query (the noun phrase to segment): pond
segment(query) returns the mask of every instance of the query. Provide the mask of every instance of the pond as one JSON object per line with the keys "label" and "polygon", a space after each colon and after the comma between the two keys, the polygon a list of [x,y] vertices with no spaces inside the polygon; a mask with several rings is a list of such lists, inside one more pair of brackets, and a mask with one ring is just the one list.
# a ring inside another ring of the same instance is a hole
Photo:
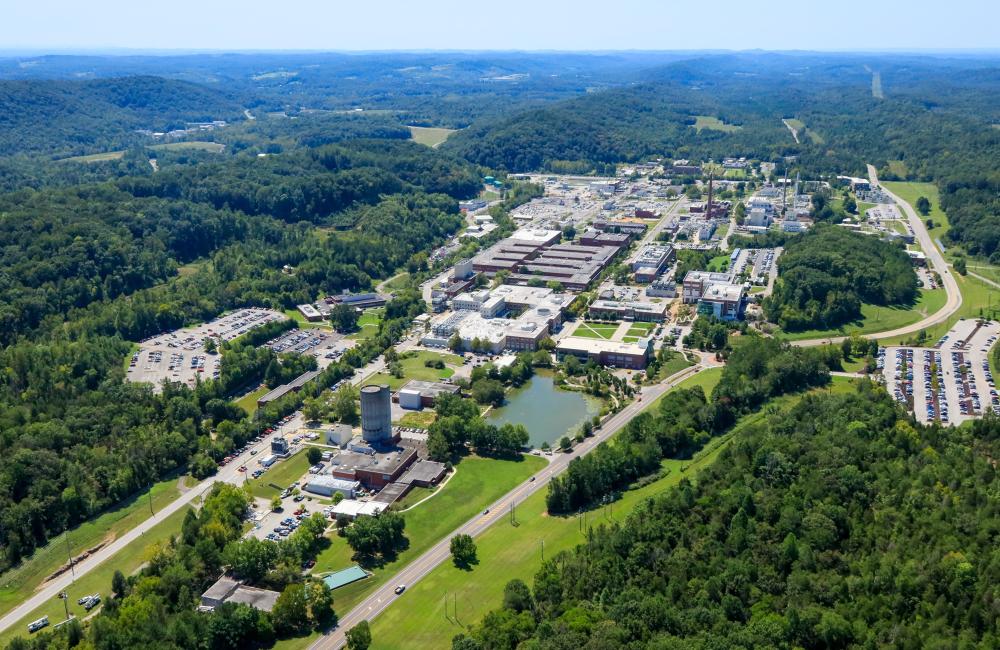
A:
{"label": "pond", "polygon": [[528,383],[508,394],[507,401],[503,407],[491,410],[487,417],[488,421],[498,427],[506,423],[523,424],[530,433],[529,445],[538,448],[546,441],[553,446],[564,435],[574,435],[583,422],[599,412],[600,404],[598,399],[577,392],[561,390],[555,386],[553,376],[549,374],[536,373]]}

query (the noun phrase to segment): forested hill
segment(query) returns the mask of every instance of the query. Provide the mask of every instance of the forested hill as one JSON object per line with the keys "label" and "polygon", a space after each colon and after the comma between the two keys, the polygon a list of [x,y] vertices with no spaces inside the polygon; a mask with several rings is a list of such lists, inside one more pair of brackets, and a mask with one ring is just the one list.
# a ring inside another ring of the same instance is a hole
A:
{"label": "forested hill", "polygon": [[162,131],[184,127],[186,122],[241,119],[241,104],[232,95],[197,84],[148,76],[86,81],[64,80],[32,80],[0,81],[0,155],[36,153],[59,157],[101,152],[122,148],[145,140],[135,133],[136,128]]}
{"label": "forested hill", "polygon": [[916,427],[881,389],[865,382],[856,394],[809,396],[788,412],[775,413],[742,434],[693,483],[685,479],[676,488],[639,506],[624,525],[594,530],[586,544],[546,561],[530,588],[516,580],[507,586],[503,605],[452,645],[457,650],[600,648],[997,648],[1000,593],[1000,502],[997,498],[1000,481],[993,459],[1000,453],[1000,422],[993,417],[964,428]]}

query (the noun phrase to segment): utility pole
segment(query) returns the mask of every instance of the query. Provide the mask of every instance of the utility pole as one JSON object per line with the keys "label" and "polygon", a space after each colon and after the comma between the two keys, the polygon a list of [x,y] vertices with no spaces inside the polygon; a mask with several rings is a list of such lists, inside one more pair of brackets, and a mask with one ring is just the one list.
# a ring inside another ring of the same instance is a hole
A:
{"label": "utility pole", "polygon": [[68,608],[68,593],[64,591],[59,594],[58,598],[63,599],[65,612],[66,620],[70,620],[70,616]]}
{"label": "utility pole", "polygon": [[72,581],[75,582],[75,564],[74,559],[72,555],[70,542],[69,538],[69,534],[68,529],[65,534],[66,543],[69,562],[71,571]]}
{"label": "utility pole", "polygon": [[151,516],[155,514],[154,512],[152,498],[152,484],[148,492],[149,504],[151,515]]}
{"label": "utility pole", "polygon": [[541,545],[541,559],[544,564],[544,539],[540,539]]}

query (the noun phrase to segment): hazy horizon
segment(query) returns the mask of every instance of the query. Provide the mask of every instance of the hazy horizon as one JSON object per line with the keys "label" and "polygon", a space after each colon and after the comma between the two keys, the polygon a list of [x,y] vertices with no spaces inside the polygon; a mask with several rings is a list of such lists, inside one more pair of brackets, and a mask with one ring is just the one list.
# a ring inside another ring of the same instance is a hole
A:
{"label": "hazy horizon", "polygon": [[982,0],[954,0],[944,12],[939,5],[892,0],[876,3],[846,0],[836,5],[777,7],[732,0],[719,0],[710,10],[693,3],[655,4],[638,0],[624,0],[611,4],[589,0],[537,3],[515,0],[499,5],[473,4],[456,0],[431,0],[419,4],[383,3],[339,6],[317,0],[303,0],[296,5],[280,8],[254,0],[205,2],[176,0],[167,8],[124,0],[94,0],[85,4],[63,0],[41,0],[9,6],[0,29],[0,53],[189,52],[342,52],[349,53],[444,51],[598,52],[748,51],[889,52],[897,53],[998,51],[994,27],[1000,14],[996,4]]}

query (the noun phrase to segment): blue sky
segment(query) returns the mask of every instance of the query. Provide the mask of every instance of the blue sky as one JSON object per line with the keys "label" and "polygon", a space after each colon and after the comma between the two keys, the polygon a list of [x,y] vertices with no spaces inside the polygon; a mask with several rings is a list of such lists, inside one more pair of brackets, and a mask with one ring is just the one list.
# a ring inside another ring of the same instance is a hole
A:
{"label": "blue sky", "polygon": [[867,0],[814,1],[694,0],[493,0],[241,0],[12,0],[5,3],[0,21],[0,50],[25,49],[42,50],[111,48],[248,50],[299,49],[344,50],[443,49],[609,50],[624,49],[798,49],[847,50],[1000,48],[1000,3],[996,0]]}

